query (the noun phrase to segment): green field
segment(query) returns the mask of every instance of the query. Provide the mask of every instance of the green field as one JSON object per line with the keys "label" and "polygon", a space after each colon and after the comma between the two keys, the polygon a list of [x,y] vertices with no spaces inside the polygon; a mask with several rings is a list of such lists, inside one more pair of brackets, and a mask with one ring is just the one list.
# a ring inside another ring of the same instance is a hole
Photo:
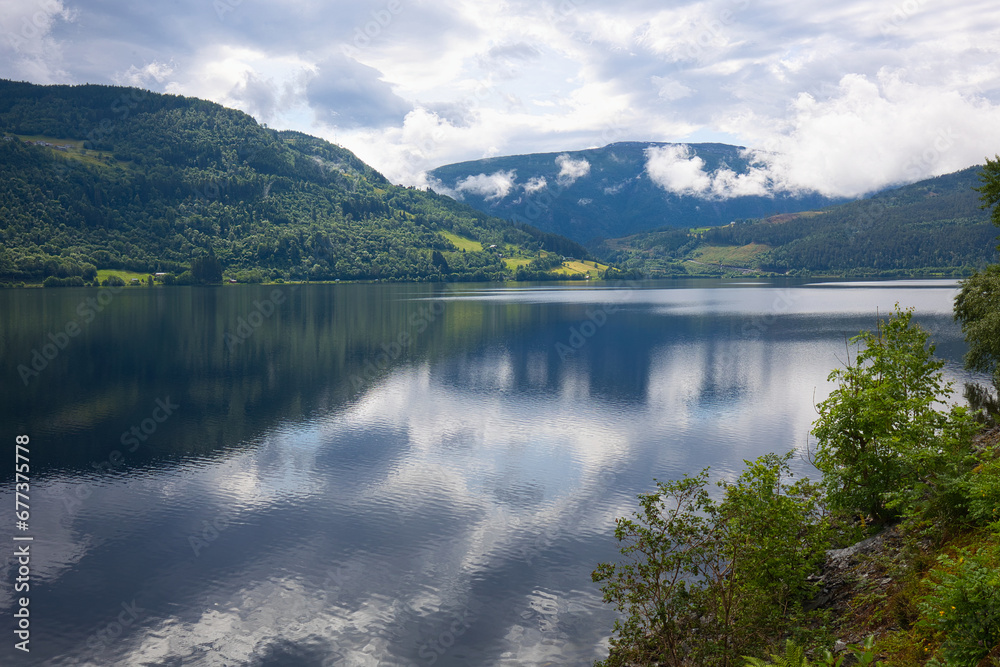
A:
{"label": "green field", "polygon": [[103,282],[107,278],[112,275],[117,275],[128,285],[133,278],[138,279],[145,283],[150,273],[142,273],[124,270],[117,270],[101,269],[97,271],[99,280]]}
{"label": "green field", "polygon": [[593,261],[570,260],[563,262],[562,266],[554,272],[567,275],[582,274],[589,274],[593,278],[597,278],[600,272],[607,269],[608,265]]}
{"label": "green field", "polygon": [[520,267],[528,265],[532,260],[527,258],[504,258],[504,262],[508,268],[512,271],[516,271]]}
{"label": "green field", "polygon": [[441,231],[440,233],[457,248],[462,250],[478,252],[483,250],[483,246],[480,242],[460,236],[448,231]]}
{"label": "green field", "polygon": [[56,154],[71,159],[95,166],[108,166],[104,159],[111,157],[112,153],[105,151],[97,151],[84,148],[84,140],[55,138],[42,135],[13,135],[24,141],[36,142],[41,141],[55,145],[70,148],[64,149],[49,148]]}
{"label": "green field", "polygon": [[771,248],[767,245],[753,243],[742,246],[701,246],[689,255],[688,259],[708,264],[720,264],[744,267],[749,267],[755,258]]}

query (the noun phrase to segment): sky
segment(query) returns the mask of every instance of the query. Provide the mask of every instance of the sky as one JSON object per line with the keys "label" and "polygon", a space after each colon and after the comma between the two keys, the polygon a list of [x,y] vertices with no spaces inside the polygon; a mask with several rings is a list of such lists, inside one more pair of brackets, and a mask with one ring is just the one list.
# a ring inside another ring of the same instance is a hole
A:
{"label": "sky", "polygon": [[208,99],[246,112],[272,128],[304,131],[347,147],[398,185],[431,186],[426,171],[445,164],[500,155],[581,150],[620,141],[691,143],[722,142],[746,147],[756,166],[747,174],[706,173],[696,154],[682,146],[647,151],[647,172],[663,188],[721,197],[766,191],[815,191],[832,196],[852,196],[973,166],[1000,152],[1000,4],[992,0],[838,0],[713,0],[702,2],[651,0],[511,0],[486,3],[463,0],[277,0],[173,0],[156,4],[115,0],[0,0],[0,77],[42,84],[122,84]]}

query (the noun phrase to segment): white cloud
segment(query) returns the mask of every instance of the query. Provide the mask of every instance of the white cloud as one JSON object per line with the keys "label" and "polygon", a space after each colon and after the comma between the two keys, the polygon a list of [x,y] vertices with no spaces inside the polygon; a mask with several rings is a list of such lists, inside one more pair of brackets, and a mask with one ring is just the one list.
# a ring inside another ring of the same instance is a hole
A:
{"label": "white cloud", "polygon": [[754,153],[778,187],[789,190],[814,190],[830,196],[855,196],[897,183],[911,182],[951,172],[979,163],[1000,146],[1000,106],[983,97],[935,86],[920,86],[906,80],[904,72],[881,71],[874,80],[853,73],[842,78],[835,92],[824,100],[803,92],[793,103],[787,119],[763,118],[752,114],[732,119],[733,130],[751,138],[751,143],[763,150]]}
{"label": "white cloud", "polygon": [[711,190],[711,179],[704,171],[705,162],[691,151],[690,147],[685,145],[668,145],[660,147],[649,147],[645,152],[647,158],[646,171],[655,183],[670,192],[681,195],[701,195]]}
{"label": "white cloud", "polygon": [[545,177],[541,176],[531,177],[524,185],[523,188],[527,194],[533,194],[547,187],[547,183]]}
{"label": "white cloud", "polygon": [[0,0],[0,63],[0,75],[6,78],[21,79],[44,84],[62,82],[66,77],[63,50],[60,43],[52,34],[59,25],[75,21],[79,13],[65,6],[62,0],[41,0],[37,2],[25,2],[21,0]]}
{"label": "white cloud", "polygon": [[657,76],[651,77],[651,83],[657,88],[659,97],[668,101],[673,101],[685,98],[690,96],[695,92],[691,88],[675,80]]}
{"label": "white cloud", "polygon": [[154,61],[140,68],[133,65],[123,72],[116,74],[113,78],[118,85],[151,88],[158,84],[164,84],[173,72],[175,66]]}
{"label": "white cloud", "polygon": [[455,190],[461,193],[467,192],[481,196],[488,200],[501,199],[507,196],[514,186],[517,173],[513,170],[508,171],[498,171],[488,175],[484,173],[464,178],[456,184]]}
{"label": "white cloud", "polygon": [[713,199],[725,199],[743,196],[769,196],[773,194],[773,183],[767,169],[753,164],[745,173],[739,174],[724,166],[710,174],[705,171],[705,162],[686,145],[668,145],[648,148],[645,152],[647,158],[646,171],[653,182],[669,192],[680,195],[693,195]]}
{"label": "white cloud", "polygon": [[[146,85],[154,89],[159,88],[169,93],[206,98],[250,114],[260,122],[281,127],[297,112],[311,121],[315,114],[307,105],[306,85],[315,75],[315,67],[308,61],[295,56],[275,57],[263,51],[222,44],[212,44],[197,53],[202,65],[195,71],[183,67],[175,61],[171,62],[169,72],[162,66],[154,72],[168,82],[159,87],[152,84],[158,80],[148,68],[128,70],[146,78]],[[301,129],[293,123],[294,129]]]}
{"label": "white cloud", "polygon": [[[712,176],[705,192],[756,191],[767,178],[780,189],[816,188],[834,194],[858,193],[888,184],[974,164],[1000,150],[995,119],[1000,91],[1000,4],[986,0],[957,3],[897,3],[887,6],[860,0],[832,4],[818,0],[686,0],[666,8],[649,0],[624,0],[614,4],[514,0],[494,5],[463,0],[405,3],[387,16],[384,3],[307,3],[254,7],[236,2],[222,17],[202,1],[180,0],[151,14],[140,5],[114,6],[95,0],[0,0],[0,76],[43,83],[138,83],[162,91],[202,97],[246,111],[269,125],[317,134],[349,148],[396,183],[426,184],[424,172],[438,166],[493,154],[562,153],[619,141],[724,142],[759,148],[766,174]],[[930,152],[950,141],[952,145],[935,157]],[[697,170],[679,165],[698,184]]]}
{"label": "white cloud", "polygon": [[590,174],[591,165],[587,160],[582,158],[575,160],[571,158],[568,154],[558,155],[555,161],[560,170],[557,176],[557,183],[562,186],[566,187],[572,184],[577,180]]}

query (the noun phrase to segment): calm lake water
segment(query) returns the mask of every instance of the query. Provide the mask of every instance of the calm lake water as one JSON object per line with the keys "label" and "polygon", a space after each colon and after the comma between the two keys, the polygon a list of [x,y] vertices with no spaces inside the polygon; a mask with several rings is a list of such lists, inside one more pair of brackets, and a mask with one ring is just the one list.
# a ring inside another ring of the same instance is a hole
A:
{"label": "calm lake water", "polygon": [[[635,495],[652,489],[654,478],[670,479],[711,466],[715,478],[737,476],[744,460],[772,451],[805,450],[815,403],[828,395],[827,374],[847,357],[845,340],[899,304],[916,307],[918,321],[933,332],[950,378],[961,380],[962,337],[951,319],[953,281],[847,283],[678,281],[629,286],[331,285],[102,290],[0,290],[0,431],[7,453],[0,471],[0,505],[9,513],[0,530],[5,585],[0,591],[0,665],[586,665],[603,656],[614,618],[589,575],[599,561],[615,559],[614,519],[636,509]],[[18,433],[30,436],[30,528],[15,531],[13,454]],[[14,593],[16,536],[31,536],[30,593]],[[30,655],[14,650],[14,612],[20,596],[30,595]],[[803,460],[796,470],[815,476]]]}

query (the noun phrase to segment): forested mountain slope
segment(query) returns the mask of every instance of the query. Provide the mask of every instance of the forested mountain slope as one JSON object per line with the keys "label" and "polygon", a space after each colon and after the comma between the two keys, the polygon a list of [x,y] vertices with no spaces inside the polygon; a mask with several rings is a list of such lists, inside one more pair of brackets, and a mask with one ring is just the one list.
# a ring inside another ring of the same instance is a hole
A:
{"label": "forested mountain slope", "polygon": [[996,227],[990,223],[989,214],[980,208],[978,167],[971,168],[883,192],[866,199],[814,211],[769,217],[761,220],[744,220],[722,227],[707,229],[666,229],[605,241],[594,249],[600,258],[647,274],[658,275],[685,272],[684,263],[701,262],[701,268],[713,264],[782,273],[807,272],[834,275],[911,275],[935,273],[967,274],[996,260]]}
{"label": "forested mountain slope", "polygon": [[[502,279],[513,274],[510,257],[534,258],[543,246],[561,254],[583,255],[585,251],[567,240],[503,221],[434,193],[395,186],[347,150],[312,136],[262,127],[250,115],[202,100],[113,86],[43,86],[0,80],[0,280],[27,280],[92,274],[93,269],[181,272],[197,257],[214,254],[228,272],[267,278],[306,279],[473,280]],[[484,250],[460,251],[443,232],[480,242]]]}

